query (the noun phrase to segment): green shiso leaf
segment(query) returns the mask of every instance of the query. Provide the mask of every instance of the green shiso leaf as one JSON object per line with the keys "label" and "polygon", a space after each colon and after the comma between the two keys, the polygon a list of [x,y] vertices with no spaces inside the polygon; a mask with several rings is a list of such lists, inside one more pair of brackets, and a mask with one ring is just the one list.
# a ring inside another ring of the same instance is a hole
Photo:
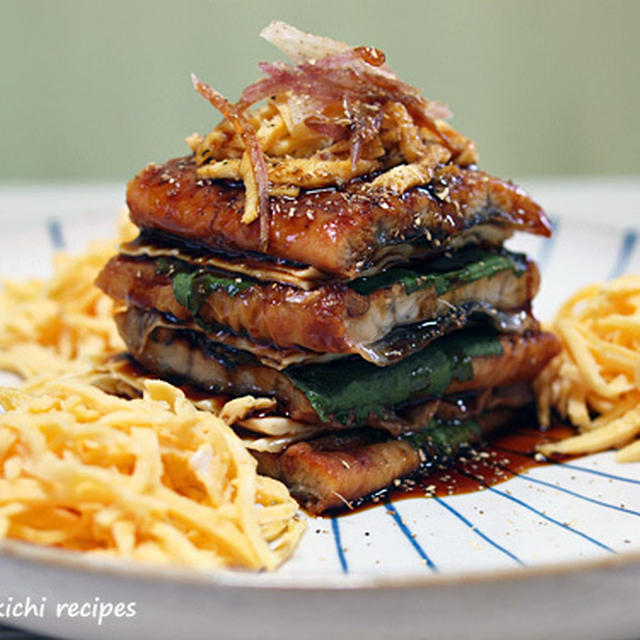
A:
{"label": "green shiso leaf", "polygon": [[195,271],[191,272],[177,271],[172,278],[174,295],[177,301],[196,317],[201,306],[212,293],[216,290],[222,289],[231,297],[252,286],[256,283],[237,277],[225,277],[209,271]]}
{"label": "green shiso leaf", "polygon": [[432,419],[425,428],[405,438],[417,448],[425,450],[430,457],[447,458],[455,455],[463,449],[481,440],[482,436],[482,431],[477,421],[471,419],[452,422],[447,422],[437,419]]}
{"label": "green shiso leaf", "polygon": [[504,251],[497,253],[475,248],[461,251],[451,257],[442,257],[427,263],[420,268],[391,268],[374,276],[358,278],[346,284],[361,295],[368,295],[377,290],[401,283],[409,295],[421,289],[434,287],[438,295],[444,294],[457,284],[475,281],[484,278],[490,278],[503,271],[511,270],[519,277],[526,269],[525,257],[521,254]]}
{"label": "green shiso leaf", "polygon": [[294,385],[304,393],[322,421],[328,421],[333,417],[344,424],[348,422],[363,423],[371,413],[381,414],[385,409],[417,397],[442,395],[453,378],[462,381],[471,379],[473,372],[471,358],[476,357],[502,354],[502,347],[495,333],[482,330],[475,330],[451,334],[435,341],[422,350],[394,365],[386,367],[379,367],[356,357],[323,364],[297,366],[286,369],[285,373]]}
{"label": "green shiso leaf", "polygon": [[[524,255],[506,251],[494,252],[476,248],[461,251],[450,257],[441,257],[425,264],[420,268],[392,268],[374,276],[359,278],[348,283],[347,286],[361,295],[368,295],[377,290],[401,283],[409,295],[421,289],[435,287],[437,294],[442,295],[459,283],[470,282],[495,275],[506,270],[511,270],[519,276],[527,269]],[[162,258],[158,262],[156,272],[172,277],[175,299],[195,316],[208,296],[217,289],[222,289],[231,297],[255,284],[255,281],[241,276],[221,274],[210,270],[192,267],[187,263],[181,261]]]}

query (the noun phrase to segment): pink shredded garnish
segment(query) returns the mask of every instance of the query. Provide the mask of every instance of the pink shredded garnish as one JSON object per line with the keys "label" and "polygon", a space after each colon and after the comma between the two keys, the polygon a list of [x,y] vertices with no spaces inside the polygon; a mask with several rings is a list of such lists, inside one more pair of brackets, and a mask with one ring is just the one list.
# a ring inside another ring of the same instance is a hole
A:
{"label": "pink shredded garnish", "polygon": [[[338,102],[348,105],[362,104],[371,106],[384,104],[390,101],[403,103],[417,125],[426,127],[438,135],[446,146],[451,148],[450,143],[434,123],[434,118],[450,117],[450,112],[443,104],[429,101],[421,95],[417,89],[399,80],[384,62],[367,48],[360,47],[294,66],[281,62],[259,64],[259,68],[266,76],[246,88],[237,106],[243,110],[268,97],[290,91],[297,95],[306,95],[325,105]],[[356,163],[363,144],[380,130],[377,120],[369,114],[365,118],[363,109],[357,114],[352,106],[347,116],[356,116],[351,120],[352,164]],[[370,64],[371,59],[379,65]]]}
{"label": "pink shredded garnish", "polygon": [[319,134],[327,137],[335,141],[341,140],[349,136],[349,129],[346,124],[341,124],[332,119],[322,115],[313,114],[304,119],[305,126]]}
{"label": "pink shredded garnish", "polygon": [[[297,98],[303,97],[306,103],[296,117],[310,129],[334,141],[349,139],[351,167],[355,171],[364,147],[380,133],[382,122],[382,107],[389,102],[402,103],[416,125],[426,127],[438,136],[446,147],[453,151],[453,146],[433,120],[452,117],[446,105],[426,100],[416,88],[400,81],[387,64],[383,52],[371,47],[352,48],[345,44],[303,32],[281,22],[273,22],[260,34],[281,49],[297,64],[293,65],[281,62],[258,64],[265,77],[245,88],[239,101],[233,104],[211,87],[192,75],[193,87],[228,120],[241,138],[248,154],[258,196],[257,206],[260,223],[260,245],[263,252],[268,248],[270,225],[267,164],[254,128],[244,113],[248,108],[266,98],[288,93]],[[342,115],[338,118],[327,117],[322,111],[326,106],[342,104]]]}
{"label": "pink shredded garnish", "polygon": [[444,120],[452,118],[452,113],[448,106],[438,101],[430,101],[427,108],[427,112],[430,117],[434,119],[440,119]]}
{"label": "pink shredded garnish", "polygon": [[229,102],[224,96],[192,74],[191,77],[194,88],[199,94],[210,102],[232,125],[242,140],[249,155],[251,168],[256,184],[258,196],[257,208],[260,225],[260,247],[264,252],[268,248],[270,220],[268,189],[268,176],[266,162],[254,128],[239,107]]}
{"label": "pink shredded garnish", "polygon": [[366,143],[374,139],[379,132],[382,124],[382,115],[378,105],[365,105],[361,102],[351,103],[345,99],[344,105],[344,109],[348,119],[352,122],[351,131],[349,140],[351,153],[350,155],[352,171],[355,171],[359,159],[363,148]]}

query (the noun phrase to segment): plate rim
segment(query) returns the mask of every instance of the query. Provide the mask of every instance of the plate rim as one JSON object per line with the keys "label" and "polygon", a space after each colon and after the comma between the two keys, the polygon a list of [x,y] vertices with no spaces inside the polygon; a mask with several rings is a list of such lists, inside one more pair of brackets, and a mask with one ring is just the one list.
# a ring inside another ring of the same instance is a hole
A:
{"label": "plate rim", "polygon": [[466,585],[476,585],[514,582],[598,571],[614,572],[620,569],[637,568],[640,572],[640,551],[632,551],[588,559],[554,562],[537,566],[490,569],[477,571],[419,575],[341,574],[318,572],[296,574],[245,570],[239,569],[199,570],[176,566],[147,564],[131,559],[93,556],[77,551],[63,549],[6,538],[0,541],[0,562],[8,559],[75,572],[95,574],[120,579],[133,579],[140,582],[163,582],[215,589],[224,588],[258,591],[265,589],[283,591],[294,590],[334,592],[362,589],[371,591],[382,590],[430,589]]}

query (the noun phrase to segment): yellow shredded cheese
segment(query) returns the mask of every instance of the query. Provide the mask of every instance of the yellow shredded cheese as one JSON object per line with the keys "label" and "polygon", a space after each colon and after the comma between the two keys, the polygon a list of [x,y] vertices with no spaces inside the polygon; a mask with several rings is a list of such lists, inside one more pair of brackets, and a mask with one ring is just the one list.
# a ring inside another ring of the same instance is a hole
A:
{"label": "yellow shredded cheese", "polygon": [[[95,279],[107,260],[115,253],[117,245],[115,241],[94,242],[85,253],[76,256],[61,252],[54,257],[53,274],[49,279],[24,281],[6,279],[2,281],[3,289],[0,293],[0,369],[11,371],[25,378],[82,369],[87,356],[122,351],[124,346],[113,321],[114,302],[94,285]],[[119,238],[124,241],[136,234],[125,210],[119,220]]]}
{"label": "yellow shredded cheese", "polygon": [[538,449],[546,455],[554,453],[577,454],[595,452],[614,447],[619,449],[617,461],[640,460],[640,443],[636,440],[640,434],[640,275],[623,277],[602,285],[591,285],[578,291],[563,304],[554,321],[552,328],[562,340],[564,349],[544,370],[536,383],[540,424],[549,425],[551,409],[555,408],[563,418],[567,418],[583,433],[557,443],[544,444]]}
{"label": "yellow shredded cheese", "polygon": [[[304,529],[304,522],[296,517],[297,505],[283,484],[257,474],[255,460],[225,421],[214,414],[221,410],[228,423],[274,404],[270,399],[239,398],[224,405],[201,401],[202,411],[171,384],[143,377],[140,382],[143,398],[125,399],[106,392],[89,383],[100,377],[93,363],[109,361],[109,356],[125,349],[113,321],[113,302],[93,284],[98,272],[115,251],[116,241],[95,244],[82,256],[56,255],[52,278],[25,282],[6,280],[0,299],[0,369],[12,371],[27,379],[24,388],[0,387],[0,463],[0,536],[90,553],[164,564],[179,564],[201,569],[228,567],[274,569],[292,553]],[[119,236],[123,242],[132,238],[131,223],[122,222]],[[117,384],[110,391],[122,393]]]}
{"label": "yellow shredded cheese", "polygon": [[6,411],[0,418],[0,536],[96,554],[129,558],[147,562],[180,564],[205,570],[224,566],[272,570],[291,554],[304,528],[304,523],[296,518],[297,505],[280,482],[256,474],[256,462],[233,431],[220,418],[195,408],[178,389],[162,381],[146,380],[143,399],[127,400],[110,395],[76,378],[63,378],[30,384],[24,389],[0,388],[0,404]]}

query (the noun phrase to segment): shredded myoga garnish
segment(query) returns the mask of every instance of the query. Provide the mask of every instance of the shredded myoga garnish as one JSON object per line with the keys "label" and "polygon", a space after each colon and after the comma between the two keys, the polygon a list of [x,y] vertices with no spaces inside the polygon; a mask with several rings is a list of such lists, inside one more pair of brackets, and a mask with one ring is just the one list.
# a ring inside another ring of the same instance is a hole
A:
{"label": "shredded myoga garnish", "polygon": [[[234,104],[193,75],[194,88],[225,116],[225,120],[204,138],[196,134],[187,139],[198,165],[198,175],[208,179],[243,180],[247,199],[241,221],[248,224],[259,218],[261,249],[267,250],[269,235],[269,195],[285,194],[295,196],[300,189],[342,184],[356,177],[377,172],[372,188],[390,188],[399,193],[415,185],[428,183],[435,165],[453,159],[464,166],[477,160],[473,142],[452,130],[443,120],[451,115],[447,107],[422,97],[418,90],[400,81],[385,62],[385,54],[371,47],[352,47],[322,37],[311,35],[276,20],[262,31],[261,35],[290,57],[294,63],[260,63],[259,68],[266,76],[245,89],[240,100]],[[267,104],[252,109],[265,99]]]}

